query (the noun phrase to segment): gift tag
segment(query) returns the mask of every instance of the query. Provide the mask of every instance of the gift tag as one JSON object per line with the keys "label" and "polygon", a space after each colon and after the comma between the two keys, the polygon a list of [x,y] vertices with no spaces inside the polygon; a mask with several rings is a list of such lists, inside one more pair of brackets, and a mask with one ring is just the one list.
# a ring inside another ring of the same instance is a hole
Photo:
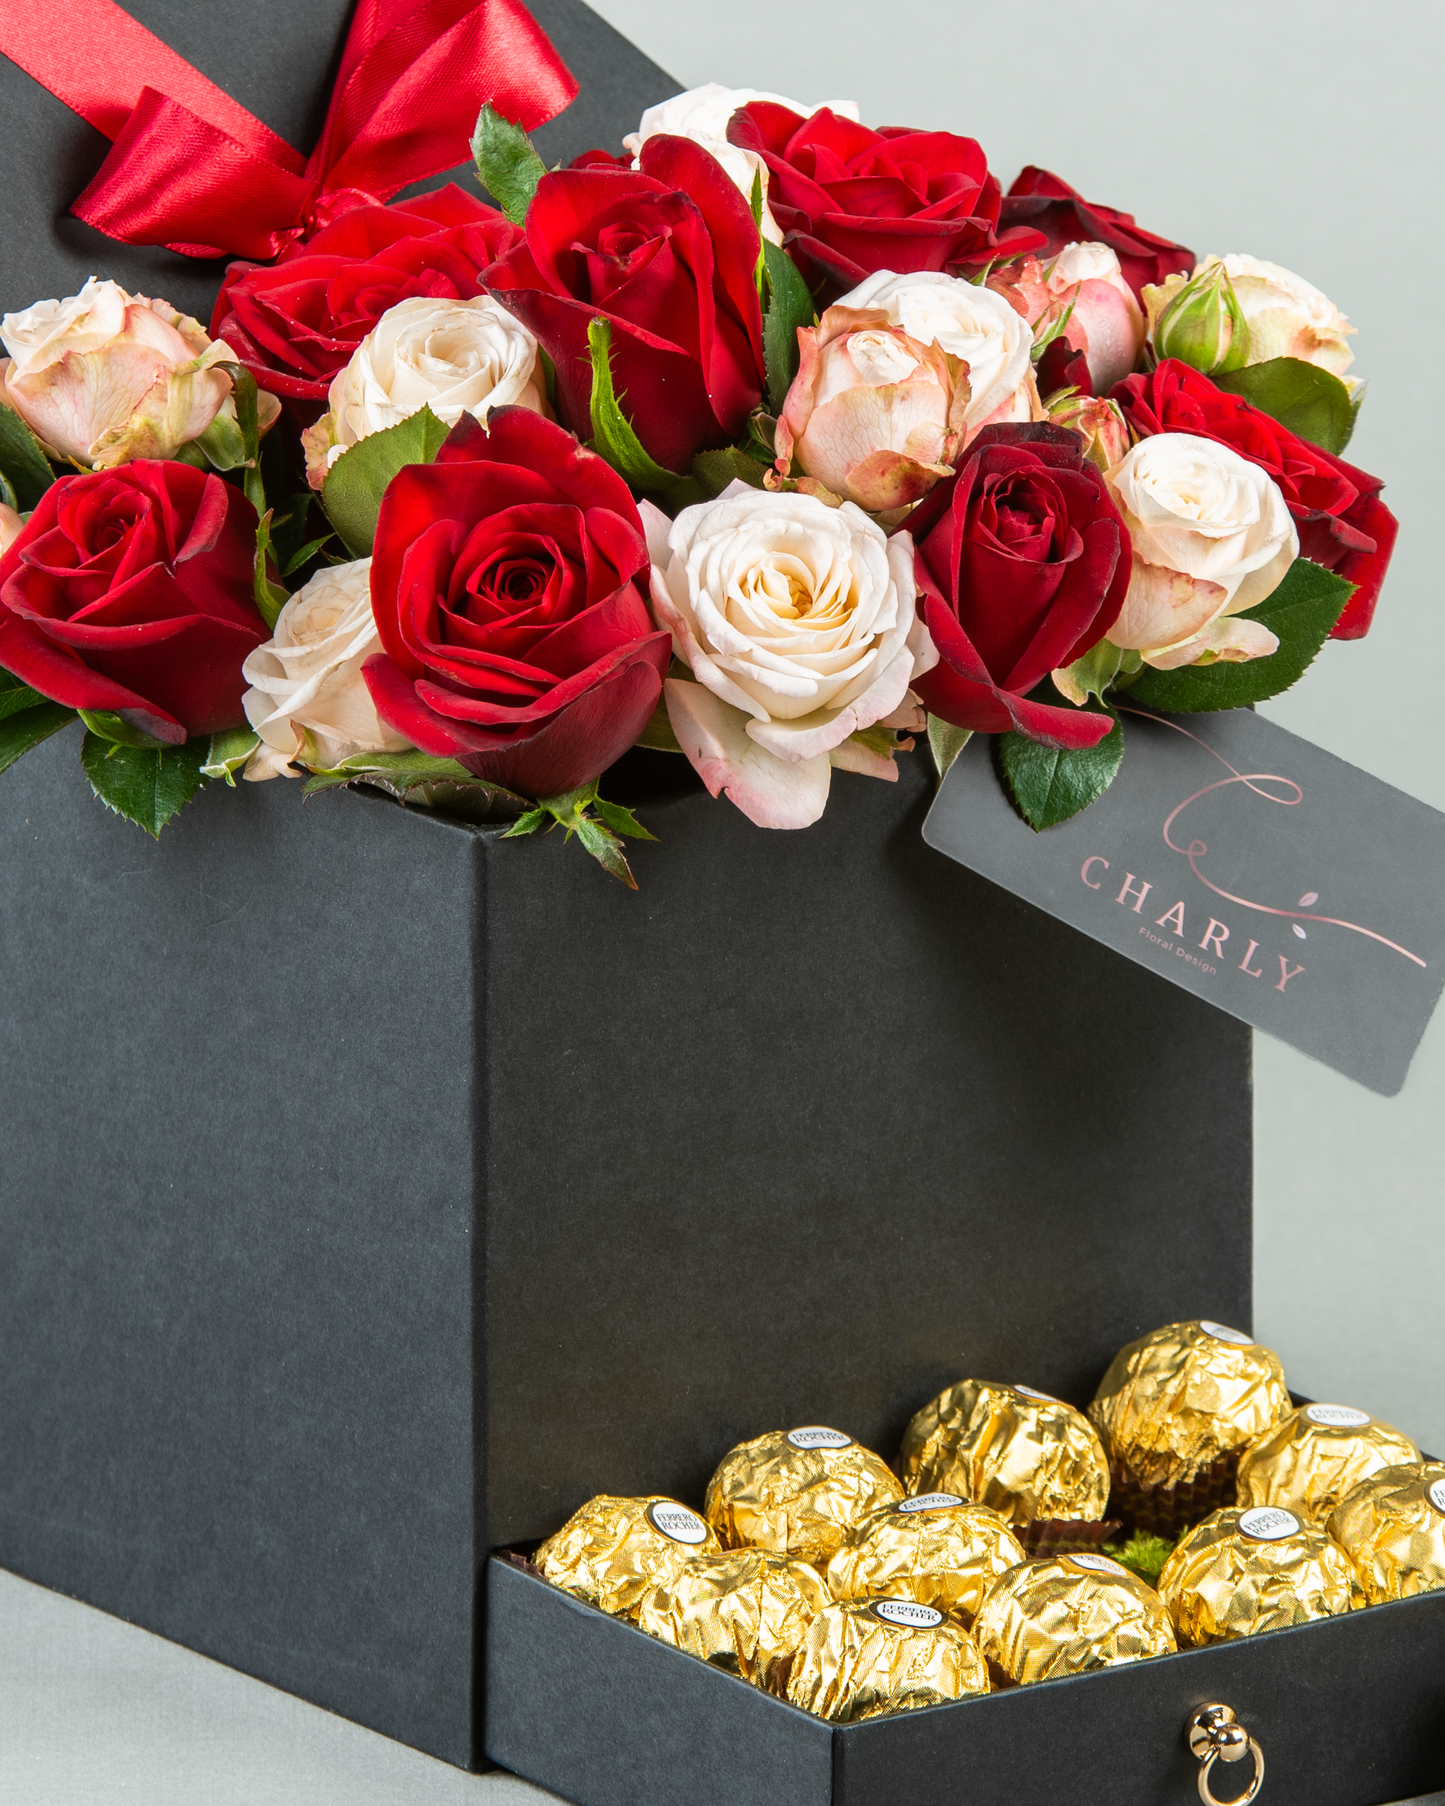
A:
{"label": "gift tag", "polygon": [[1171,717],[1125,708],[1126,753],[1117,778],[1097,803],[1066,822],[1037,834],[1023,822],[1002,790],[985,736],[974,736],[950,770],[923,826],[926,842],[981,875],[1224,1010],[1387,1096],[1398,1092],[1445,981],[1445,816],[1248,710]]}

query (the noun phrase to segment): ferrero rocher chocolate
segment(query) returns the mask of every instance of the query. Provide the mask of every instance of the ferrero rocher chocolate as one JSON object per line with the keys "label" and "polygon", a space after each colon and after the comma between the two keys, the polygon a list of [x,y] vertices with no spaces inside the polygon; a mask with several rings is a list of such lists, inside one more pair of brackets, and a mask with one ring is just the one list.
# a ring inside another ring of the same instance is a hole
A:
{"label": "ferrero rocher chocolate", "polygon": [[1420,1463],[1420,1454],[1414,1443],[1400,1432],[1352,1407],[1313,1403],[1292,1412],[1275,1427],[1251,1443],[1239,1460],[1237,1503],[1242,1506],[1283,1505],[1322,1528],[1339,1502],[1356,1486],[1383,1468]]}
{"label": "ferrero rocher chocolate", "polygon": [[969,1635],[937,1609],[909,1598],[831,1603],[818,1614],[792,1664],[784,1698],[797,1707],[838,1722],[853,1722],[882,1714],[933,1706],[990,1689],[986,1666]]}
{"label": "ferrero rocher chocolate", "polygon": [[1366,1603],[1364,1588],[1351,1560],[1326,1534],[1286,1508],[1267,1506],[1223,1508],[1186,1533],[1164,1566],[1158,1586],[1182,1642],[1199,1645],[1258,1634],[1344,1613]]}
{"label": "ferrero rocher chocolate", "polygon": [[1175,1487],[1191,1481],[1219,1458],[1235,1453],[1281,1419],[1291,1406],[1279,1358],[1242,1332],[1208,1321],[1191,1321],[1167,1326],[1126,1346],[1115,1356],[1088,1411],[1114,1461],[1145,1487]]}
{"label": "ferrero rocher chocolate", "polygon": [[1014,1568],[996,1581],[982,1602],[973,1626],[980,1650],[993,1670],[1006,1681],[1025,1684],[1171,1653],[1178,1646],[1164,1602],[1143,1581],[1107,1557],[1083,1552],[1040,1558]]}
{"label": "ferrero rocher chocolate", "polygon": [[1108,1463],[1099,1436],[1084,1416],[1070,1405],[1027,1387],[968,1379],[949,1388],[916,1414],[905,1431],[900,1464],[908,1492],[950,1491],[993,1508],[1012,1524],[1027,1524],[1037,1520],[1102,1520],[1109,1494]]}
{"label": "ferrero rocher chocolate", "polygon": [[872,1512],[903,1497],[903,1489],[884,1461],[841,1432],[818,1425],[770,1433],[733,1448],[724,1458],[709,1483],[703,1510],[724,1547],[752,1546],[794,1555],[821,1567],[841,1545],[850,1529]]}
{"label": "ferrero rocher chocolate", "polygon": [[634,1619],[642,1598],[661,1582],[673,1577],[699,1554],[719,1551],[716,1535],[697,1513],[666,1497],[623,1498],[601,1494],[580,1508],[561,1530],[541,1545],[532,1560],[550,1582],[604,1611]]}
{"label": "ferrero rocher chocolate", "polygon": [[1355,1487],[1335,1509],[1328,1523],[1329,1532],[1356,1564],[1371,1605],[1445,1588],[1445,1463],[1386,1467]]}
{"label": "ferrero rocher chocolate", "polygon": [[799,1560],[751,1548],[696,1556],[642,1599],[637,1620],[640,1629],[711,1664],[762,1686],[772,1683],[780,1665],[790,1661],[817,1615],[831,1598],[816,1569]]}
{"label": "ferrero rocher chocolate", "polygon": [[987,1588],[1000,1574],[1025,1559],[1024,1549],[1000,1515],[989,1507],[968,1501],[953,1493],[939,1492],[908,1498],[877,1511],[861,1522],[827,1565],[824,1578],[837,1598],[906,1597],[971,1620]]}

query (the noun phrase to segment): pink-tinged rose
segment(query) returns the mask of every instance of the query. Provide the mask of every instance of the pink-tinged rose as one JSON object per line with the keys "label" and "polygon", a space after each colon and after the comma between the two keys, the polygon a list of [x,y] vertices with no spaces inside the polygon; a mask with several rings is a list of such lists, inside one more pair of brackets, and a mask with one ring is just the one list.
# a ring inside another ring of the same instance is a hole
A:
{"label": "pink-tinged rose", "polygon": [[18,512],[7,504],[0,503],[0,555],[7,551],[23,529],[24,521]]}
{"label": "pink-tinged rose", "polygon": [[774,432],[778,471],[786,477],[795,459],[804,474],[868,511],[881,512],[916,502],[942,477],[948,476],[963,436],[970,391],[963,365],[935,345],[923,345],[889,324],[887,311],[836,306],[829,308],[816,328],[799,328],[800,365]]}
{"label": "pink-tinged rose", "polygon": [[1085,456],[1102,471],[1107,471],[1122,460],[1130,445],[1130,432],[1117,403],[1085,393],[1066,393],[1050,399],[1047,405],[1049,422],[1079,434],[1084,442]]}
{"label": "pink-tinged rose", "polygon": [[1122,274],[1118,255],[1105,243],[1067,243],[1051,262],[1030,258],[991,279],[1030,324],[1036,341],[1060,339],[1085,356],[1094,392],[1101,393],[1135,369],[1144,346],[1145,324],[1140,304]]}
{"label": "pink-tinged rose", "polygon": [[[116,283],[90,278],[76,297],[40,303],[0,320],[0,339],[10,357],[0,361],[0,399],[23,418],[50,455],[100,470],[138,459],[168,459],[188,443],[207,437],[224,456],[240,449],[230,376],[216,365],[235,360],[227,343],[210,339],[198,323],[161,300],[130,295]],[[262,431],[272,424],[280,409],[273,399],[261,399]]]}

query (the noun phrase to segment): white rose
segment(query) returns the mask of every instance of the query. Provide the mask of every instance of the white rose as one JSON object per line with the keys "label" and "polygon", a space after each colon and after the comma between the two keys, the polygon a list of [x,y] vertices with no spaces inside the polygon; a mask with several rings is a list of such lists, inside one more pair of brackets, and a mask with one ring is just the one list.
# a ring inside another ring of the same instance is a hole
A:
{"label": "white rose", "polygon": [[736,481],[715,501],[685,508],[673,522],[646,501],[641,505],[652,561],[653,611],[697,681],[668,679],[664,695],[675,736],[714,796],[722,791],[761,827],[800,828],[818,819],[826,805],[832,765],[894,779],[892,759],[849,738],[904,711],[912,678],[936,663],[937,653],[916,614],[912,541],[905,532],[890,538],[853,503],[834,509],[805,494],[763,492]]}
{"label": "white rose", "polygon": [[319,489],[329,468],[343,452],[368,435],[401,422],[426,406],[449,427],[467,411],[483,422],[493,406],[518,405],[548,414],[536,338],[491,296],[457,301],[414,295],[388,310],[357,348],[346,368],[333,379],[329,391],[329,413],[303,434],[309,481]]}
{"label": "white rose", "polygon": [[983,425],[1043,418],[1031,362],[1032,334],[1028,324],[1004,297],[987,288],[937,272],[901,274],[878,270],[835,304],[840,307],[883,310],[889,322],[923,345],[931,344],[967,362],[971,396],[965,415],[966,438],[972,438]]}
{"label": "white rose", "polygon": [[370,558],[321,570],[282,607],[270,641],[252,651],[241,668],[250,687],[242,699],[247,719],[262,741],[246,765],[245,777],[257,781],[291,773],[287,767],[299,754],[320,765],[333,766],[355,753],[403,750],[411,743],[380,722],[361,671],[366,659],[381,650],[369,594]]}
{"label": "white rose", "polygon": [[1194,274],[1223,263],[1250,331],[1249,363],[1255,364],[1287,356],[1317,365],[1344,379],[1355,355],[1345,341],[1357,331],[1343,314],[1322,292],[1286,268],[1242,254],[1206,255]]}
{"label": "white rose", "polygon": [[734,111],[757,100],[778,104],[806,118],[823,106],[854,121],[861,119],[857,103],[852,101],[826,101],[812,107],[768,91],[729,88],[710,82],[644,110],[638,130],[623,137],[623,148],[632,154],[635,169],[644,143],[651,137],[661,134],[683,137],[701,145],[718,161],[741,192],[751,200],[756,175],[761,176],[764,200],[761,225],[764,236],[779,245],[783,236],[767,205],[768,171],[761,157],[731,144],[727,138],[727,125]]}
{"label": "white rose", "polygon": [[1260,603],[1279,585],[1299,551],[1297,532],[1279,488],[1266,472],[1230,448],[1194,435],[1168,432],[1141,439],[1104,477],[1124,516],[1133,543],[1133,572],[1123,611],[1107,637],[1116,645],[1140,651],[1149,664],[1163,669],[1222,658],[1240,660],[1266,655],[1277,649],[1277,638],[1260,624],[1229,619]]}

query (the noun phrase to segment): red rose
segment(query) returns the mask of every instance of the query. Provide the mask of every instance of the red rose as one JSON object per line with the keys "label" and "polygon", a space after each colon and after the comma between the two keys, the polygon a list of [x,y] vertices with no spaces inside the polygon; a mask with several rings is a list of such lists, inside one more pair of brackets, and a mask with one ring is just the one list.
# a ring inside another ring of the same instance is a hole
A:
{"label": "red rose", "polygon": [[1379,498],[1383,482],[1295,435],[1244,399],[1221,390],[1206,376],[1178,360],[1165,360],[1152,374],[1128,376],[1110,392],[1136,434],[1142,437],[1165,431],[1189,433],[1221,442],[1265,469],[1278,485],[1297,525],[1301,554],[1357,585],[1331,635],[1337,639],[1356,639],[1368,632],[1398,531],[1398,521]]}
{"label": "red rose", "polygon": [[1043,236],[1027,228],[998,234],[1001,192],[976,141],[944,132],[924,132],[892,127],[876,131],[822,108],[807,119],[776,103],[754,101],[733,115],[727,133],[732,142],[761,156],[769,170],[768,205],[805,273],[849,290],[874,271],[943,271],[951,265],[969,266],[1042,248]]}
{"label": "red rose", "polygon": [[1131,574],[1129,535],[1096,467],[1083,458],[1076,435],[1043,423],[986,427],[972,443],[967,461],[917,508],[907,524],[915,539],[919,610],[940,654],[940,663],[912,683],[928,710],[957,726],[984,732],[1018,731],[1033,739],[1069,749],[1094,745],[1111,729],[1111,719],[1099,713],[1029,701],[1028,694],[1050,671],[1072,663],[1102,639],[1120,612]]}
{"label": "red rose", "polygon": [[45,491],[24,529],[0,560],[0,665],[46,697],[69,707],[118,714],[133,726],[173,744],[244,723],[242,661],[270,635],[251,598],[256,514],[239,490],[182,462],[139,460],[115,469],[63,477]]}
{"label": "red rose", "polygon": [[760,243],[748,203],[711,156],[686,139],[658,135],[642,146],[640,171],[590,167],[544,175],[527,215],[525,240],[486,272],[487,287],[534,333],[555,364],[559,415],[581,436],[590,437],[591,372],[587,327],[596,317],[610,321],[615,392],[650,456],[666,469],[686,473],[697,450],[726,443],[741,434],[762,393],[764,366],[755,271]]}
{"label": "red rose", "polygon": [[486,429],[465,414],[432,464],[405,467],[391,483],[380,509],[371,575],[373,609],[384,653],[367,661],[364,675],[381,718],[427,753],[458,758],[474,773],[533,798],[565,793],[593,780],[631,746],[656,708],[671,649],[670,635],[657,631],[644,598],[649,562],[642,525],[627,484],[558,425],[524,408],[493,411]]}
{"label": "red rose", "polygon": [[479,273],[520,239],[520,228],[452,184],[433,193],[387,206],[376,204],[349,211],[272,265],[231,263],[212,314],[211,337],[224,339],[262,387],[280,396],[324,402],[331,379],[348,364],[359,343],[389,308],[412,296],[470,300],[483,292]]}
{"label": "red rose", "polygon": [[1019,174],[1003,201],[1001,217],[1005,225],[1035,227],[1046,239],[1046,255],[1054,255],[1070,242],[1088,241],[1104,243],[1117,253],[1124,277],[1137,296],[1145,284],[1161,285],[1172,272],[1192,272],[1196,261],[1193,251],[1137,226],[1131,214],[1086,202],[1078,192],[1050,172],[1030,165]]}

